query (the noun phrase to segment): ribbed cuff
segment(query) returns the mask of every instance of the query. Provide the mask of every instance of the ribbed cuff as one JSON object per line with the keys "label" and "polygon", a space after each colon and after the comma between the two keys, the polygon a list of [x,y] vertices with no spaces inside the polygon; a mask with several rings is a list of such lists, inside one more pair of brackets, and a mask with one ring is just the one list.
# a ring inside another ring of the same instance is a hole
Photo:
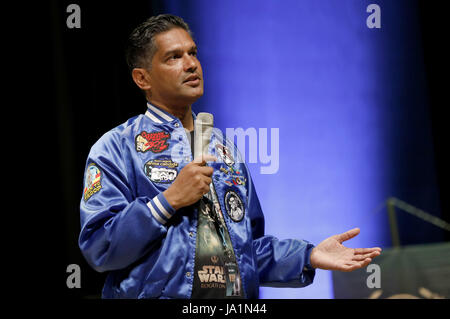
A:
{"label": "ribbed cuff", "polygon": [[160,193],[147,203],[147,205],[149,208],[153,217],[160,223],[164,225],[173,215],[175,211],[171,205],[168,202],[163,194],[164,193]]}

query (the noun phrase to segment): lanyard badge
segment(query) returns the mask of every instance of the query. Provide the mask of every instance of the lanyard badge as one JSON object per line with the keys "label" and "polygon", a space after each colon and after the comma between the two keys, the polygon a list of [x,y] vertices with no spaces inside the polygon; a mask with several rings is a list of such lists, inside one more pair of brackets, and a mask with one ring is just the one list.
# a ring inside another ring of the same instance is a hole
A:
{"label": "lanyard badge", "polygon": [[224,251],[224,260],[225,262],[224,267],[226,282],[226,297],[232,296],[237,297],[241,296],[241,280],[238,267],[226,226],[224,219],[213,183],[210,184],[210,192],[207,193],[206,196],[212,206],[210,211],[215,224],[216,230],[220,237]]}

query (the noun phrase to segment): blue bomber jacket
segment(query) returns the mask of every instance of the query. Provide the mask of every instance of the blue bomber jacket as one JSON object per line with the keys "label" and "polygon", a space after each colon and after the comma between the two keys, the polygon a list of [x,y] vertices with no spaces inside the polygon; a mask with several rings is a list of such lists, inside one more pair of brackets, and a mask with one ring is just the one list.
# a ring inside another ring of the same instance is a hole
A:
{"label": "blue bomber jacket", "polygon": [[[83,193],[80,205],[81,229],[79,237],[79,246],[88,263],[98,272],[108,272],[101,298],[190,298],[192,293],[196,244],[197,218],[197,206],[193,205],[175,211],[166,200],[162,192],[170,186],[179,171],[187,164],[193,160],[188,137],[179,119],[148,103],[146,113],[132,118],[103,135],[91,148],[86,164]],[[208,164],[215,169],[212,179],[236,257],[245,297],[254,299],[259,297],[259,286],[286,287],[302,287],[311,284],[316,273],[310,264],[309,258],[313,245],[307,241],[294,239],[280,240],[264,233],[264,216],[248,169],[234,144],[225,138],[219,129],[214,129],[209,147],[209,153],[217,157],[219,161]],[[239,218],[233,218],[224,196],[230,191],[239,196],[242,205]],[[223,149],[229,155],[224,158]]]}

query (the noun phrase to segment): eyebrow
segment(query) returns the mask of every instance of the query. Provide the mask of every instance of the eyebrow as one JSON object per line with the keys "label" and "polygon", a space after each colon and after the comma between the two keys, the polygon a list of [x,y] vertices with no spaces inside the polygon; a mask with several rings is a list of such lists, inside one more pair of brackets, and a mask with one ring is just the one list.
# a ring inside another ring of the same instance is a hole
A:
{"label": "eyebrow", "polygon": [[[166,52],[163,56],[165,58],[169,56],[174,53],[179,53],[177,52],[184,51],[180,48],[176,48],[178,49],[174,49]],[[198,49],[196,45],[192,45],[188,51],[197,51]]]}

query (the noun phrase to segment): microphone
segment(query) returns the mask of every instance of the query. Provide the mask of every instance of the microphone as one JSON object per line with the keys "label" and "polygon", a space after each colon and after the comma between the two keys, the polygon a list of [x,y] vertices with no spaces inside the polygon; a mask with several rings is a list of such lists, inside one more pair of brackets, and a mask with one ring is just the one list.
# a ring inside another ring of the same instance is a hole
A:
{"label": "microphone", "polygon": [[198,113],[196,119],[194,123],[194,159],[201,161],[202,154],[208,154],[208,148],[211,138],[213,127],[213,115],[209,113],[202,112]]}

